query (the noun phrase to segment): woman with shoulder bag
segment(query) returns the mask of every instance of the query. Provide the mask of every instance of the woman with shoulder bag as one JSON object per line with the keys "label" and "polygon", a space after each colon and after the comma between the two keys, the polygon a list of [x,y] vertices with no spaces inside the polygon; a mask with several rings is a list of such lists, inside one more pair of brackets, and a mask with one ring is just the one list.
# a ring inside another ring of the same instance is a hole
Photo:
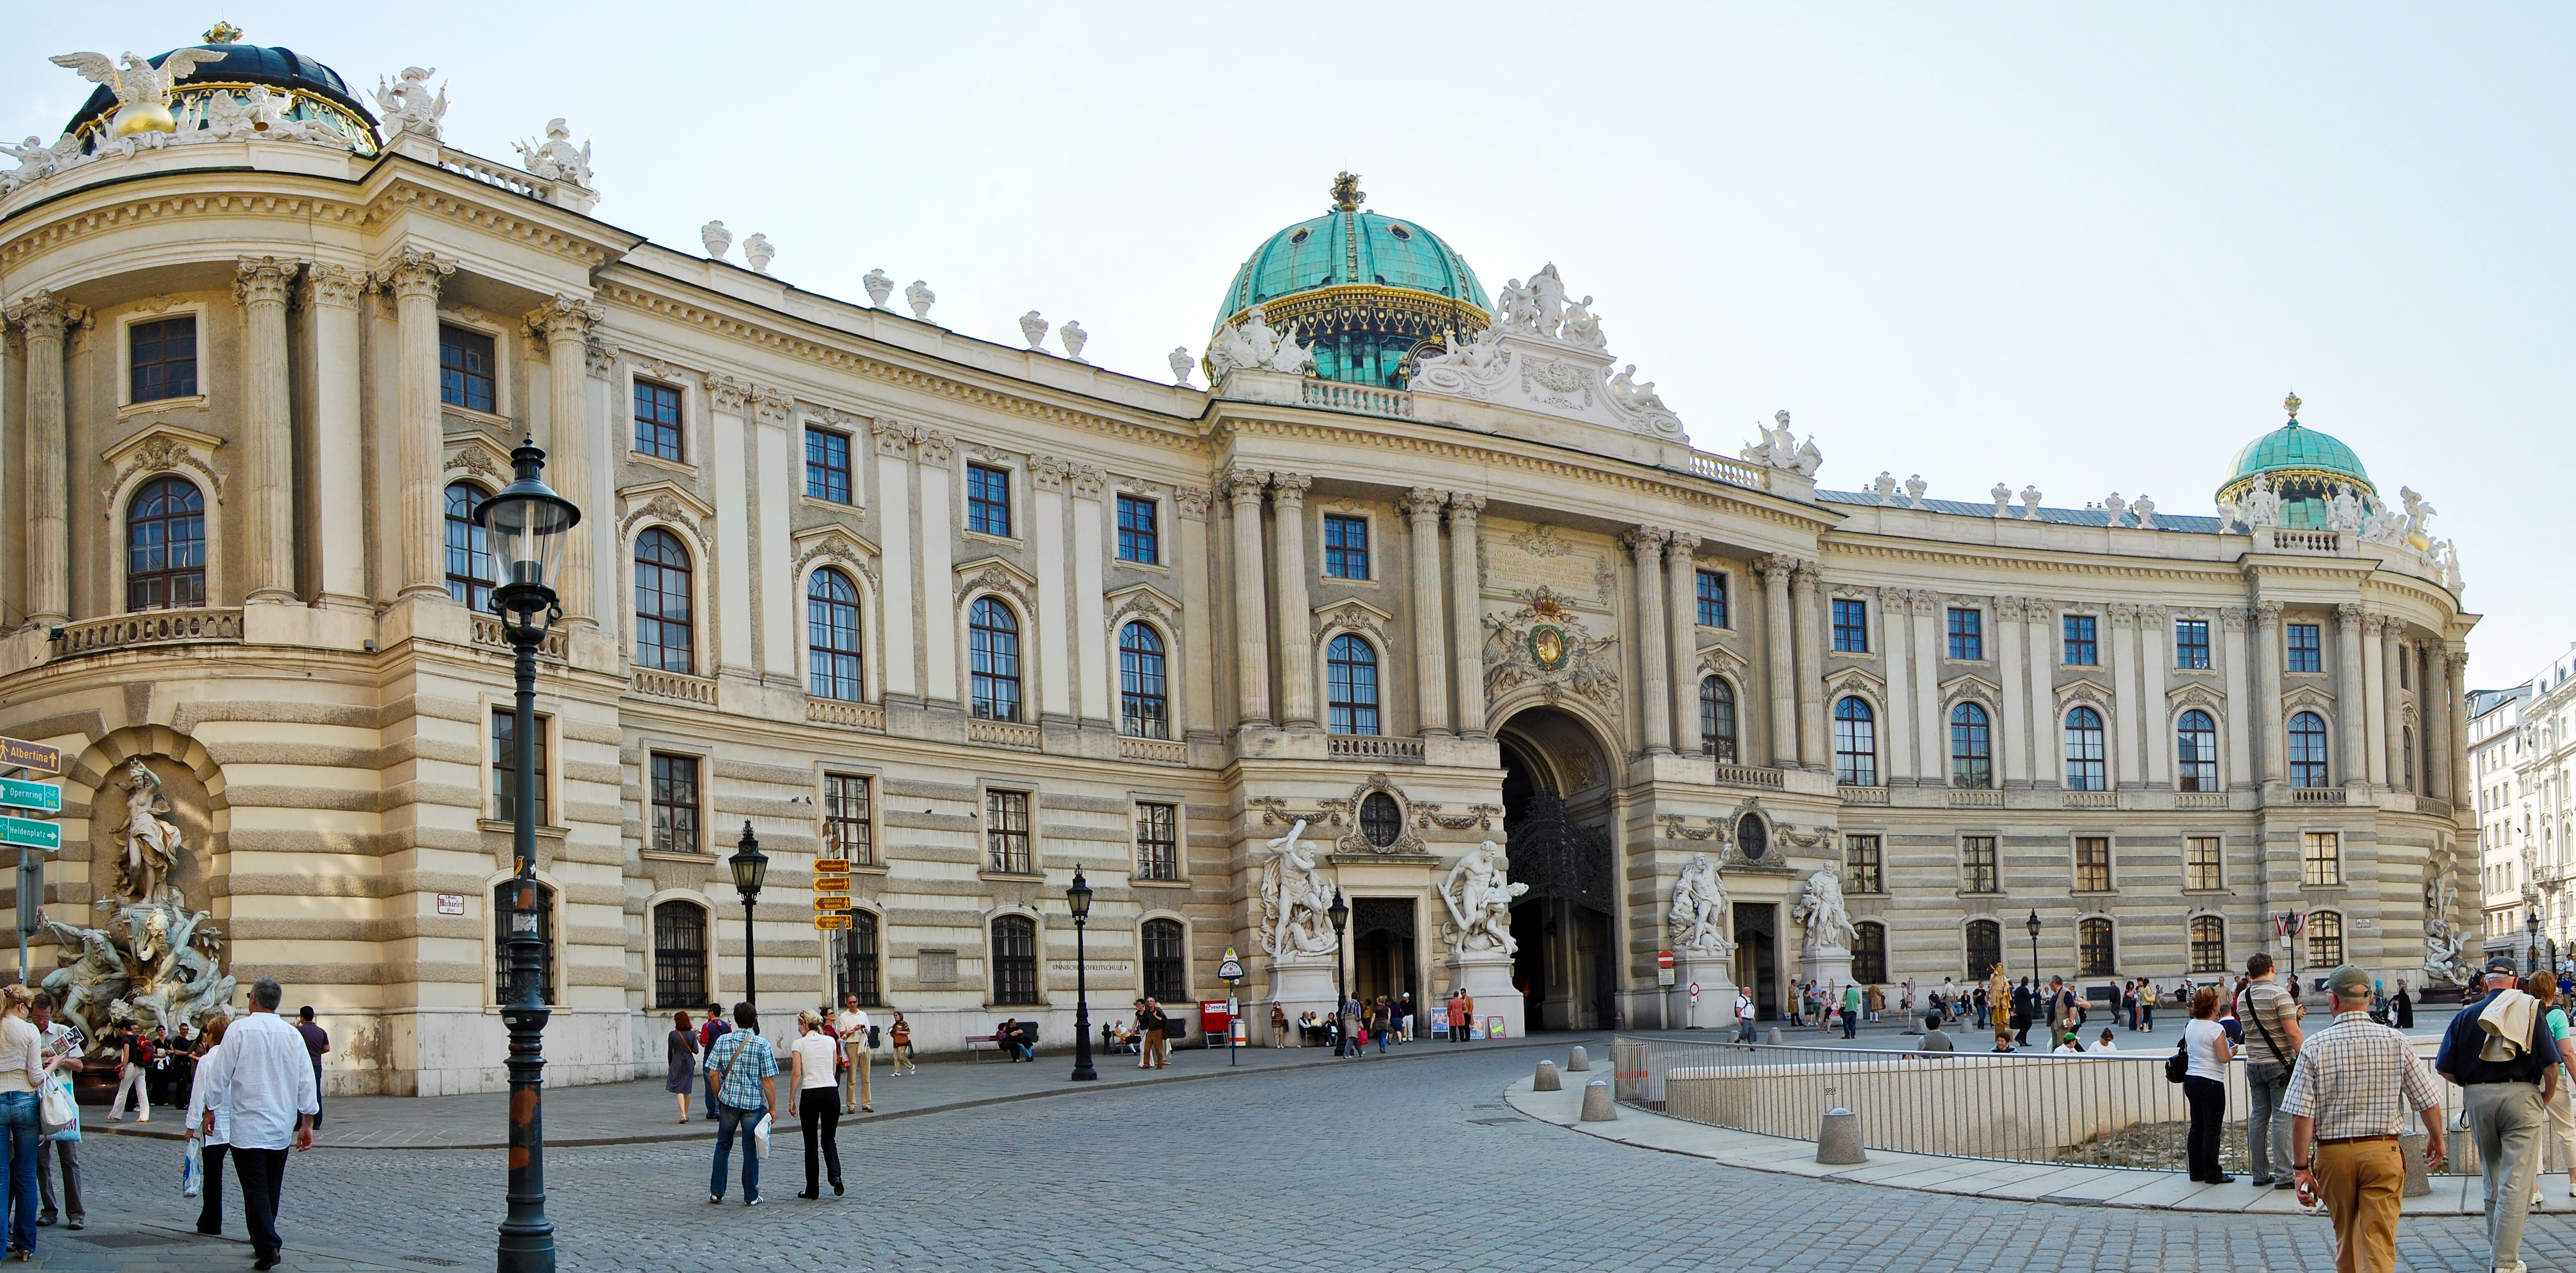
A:
{"label": "woman with shoulder bag", "polygon": [[894,1074],[917,1073],[917,1065],[914,1060],[911,1028],[902,1011],[895,1011],[890,1030]]}
{"label": "woman with shoulder bag", "polygon": [[797,1016],[799,1035],[791,1050],[790,1116],[798,1118],[804,1142],[806,1182],[799,1199],[819,1199],[818,1169],[828,1164],[828,1178],[836,1198],[844,1193],[841,1163],[837,1147],[837,1126],[841,1112],[837,1067],[844,1059],[842,1040],[831,1030],[825,1027],[820,1013],[809,1008]]}
{"label": "woman with shoulder bag", "polygon": [[2190,1113],[2187,1150],[2190,1180],[2224,1185],[2236,1179],[2220,1169],[2220,1149],[2224,1123],[2227,1068],[2233,1056],[2227,1032],[2216,1020],[2220,998],[2216,987],[2205,987],[2196,992],[2191,1002],[2191,1019],[2183,1029],[2182,1054],[2186,1059],[2186,1075],[2182,1081]]}
{"label": "woman with shoulder bag", "polygon": [[206,1046],[193,1077],[185,1121],[191,1138],[198,1141],[202,1175],[202,1203],[195,1230],[202,1234],[220,1236],[223,1216],[222,1195],[223,1167],[228,1148],[230,1125],[228,1104],[209,1104],[207,1097],[208,1080],[216,1067],[210,1062],[228,1030],[229,1018],[217,1016],[206,1025],[203,1037]]}

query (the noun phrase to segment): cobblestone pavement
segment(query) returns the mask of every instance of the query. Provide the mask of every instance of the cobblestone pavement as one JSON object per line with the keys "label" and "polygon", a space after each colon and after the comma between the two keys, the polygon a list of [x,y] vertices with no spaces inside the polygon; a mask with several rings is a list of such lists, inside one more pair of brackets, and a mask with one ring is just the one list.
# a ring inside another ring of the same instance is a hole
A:
{"label": "cobblestone pavement", "polygon": [[[1351,1065],[1259,1071],[1211,1081],[1106,1089],[884,1122],[844,1135],[850,1197],[801,1202],[801,1150],[783,1136],[758,1208],[722,1207],[706,1205],[707,1147],[687,1142],[560,1150],[549,1155],[550,1202],[565,1270],[835,1269],[840,1270],[1307,1269],[1348,1265],[1426,1270],[2029,1270],[2330,1270],[2331,1232],[2320,1216],[2206,1215],[1997,1202],[1768,1175],[1583,1137],[1514,1115],[1498,1094],[1541,1053],[1501,1049],[1384,1066]],[[321,1150],[292,1160],[283,1218],[294,1269],[488,1267],[504,1184],[501,1154],[488,1150]],[[182,1235],[179,1244],[76,1250],[71,1236],[116,1237],[144,1224],[186,1227],[195,1207],[177,1196],[174,1145],[102,1136],[85,1149],[94,1227],[87,1236],[44,1230],[47,1266],[130,1270],[246,1267],[248,1248]],[[2408,1221],[2401,1233],[2401,1268],[2462,1271],[2485,1267],[2476,1219]],[[2566,1215],[2535,1217],[2525,1253],[2532,1269],[2576,1269],[2576,1236]]]}

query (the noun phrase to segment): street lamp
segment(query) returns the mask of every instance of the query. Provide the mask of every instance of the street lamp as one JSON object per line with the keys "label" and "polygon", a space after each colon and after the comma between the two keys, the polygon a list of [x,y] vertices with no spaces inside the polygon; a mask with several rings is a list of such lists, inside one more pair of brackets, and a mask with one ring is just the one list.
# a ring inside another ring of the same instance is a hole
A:
{"label": "street lamp", "polygon": [[2032,995],[2035,1003],[2041,987],[2039,956],[2039,940],[2043,925],[2034,908],[2030,912],[2025,926],[2031,941],[2033,953],[2033,972],[2031,982]]}
{"label": "street lamp", "polygon": [[756,899],[764,884],[768,863],[766,855],[760,852],[759,844],[750,822],[746,821],[737,851],[727,859],[733,881],[742,899],[745,911],[745,958],[744,1001],[756,1005],[756,973],[753,924]]}
{"label": "street lamp", "polygon": [[503,1015],[509,1032],[508,1073],[511,1092],[506,1217],[499,1227],[498,1266],[502,1273],[550,1273],[555,1267],[554,1231],[544,1209],[542,1106],[542,1033],[550,1017],[540,976],[544,956],[535,868],[535,656],[561,606],[550,581],[556,573],[565,534],[580,521],[580,510],[542,482],[544,452],[529,439],[511,453],[516,479],[473,511],[472,522],[486,533],[499,581],[489,601],[514,652],[513,804],[515,874],[509,890],[509,932],[503,944],[510,975]]}
{"label": "street lamp", "polygon": [[1090,1021],[1087,1003],[1087,963],[1084,940],[1093,893],[1079,865],[1075,877],[1066,892],[1068,906],[1077,934],[1077,1017],[1075,1025],[1075,1063],[1069,1081],[1093,1081],[1097,1080],[1089,1032]]}
{"label": "street lamp", "polygon": [[2527,974],[2537,972],[2540,919],[2536,908],[2526,902],[2526,927],[2528,937],[2526,955]]}
{"label": "street lamp", "polygon": [[[1348,1000],[1343,955],[1343,936],[1350,911],[1346,900],[1336,886],[1335,898],[1327,910],[1336,934],[1335,950],[1337,997],[1332,1014],[1338,1021]],[[1337,1031],[1339,1041],[1336,1056],[1346,1055],[1350,1044],[1350,1030],[1347,1022],[1340,1022]]]}

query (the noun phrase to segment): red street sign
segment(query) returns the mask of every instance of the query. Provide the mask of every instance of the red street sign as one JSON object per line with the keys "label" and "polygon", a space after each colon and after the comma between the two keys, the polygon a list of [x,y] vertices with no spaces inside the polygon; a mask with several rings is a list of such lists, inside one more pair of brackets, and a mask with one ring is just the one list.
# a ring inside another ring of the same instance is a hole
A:
{"label": "red street sign", "polygon": [[1701,990],[1699,983],[1693,982],[1689,987],[1689,994],[1694,1000],[1700,996]]}
{"label": "red street sign", "polygon": [[1659,951],[1657,957],[1657,964],[1659,969],[1668,970],[1674,968],[1674,957],[1671,951]]}

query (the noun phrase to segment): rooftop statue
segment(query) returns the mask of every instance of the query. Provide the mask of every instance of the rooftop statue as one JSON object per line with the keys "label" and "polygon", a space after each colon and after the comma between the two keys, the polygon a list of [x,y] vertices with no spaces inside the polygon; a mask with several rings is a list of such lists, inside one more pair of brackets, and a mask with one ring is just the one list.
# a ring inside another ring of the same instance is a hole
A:
{"label": "rooftop statue", "polygon": [[427,82],[436,70],[417,66],[404,68],[397,82],[389,84],[382,78],[374,96],[384,116],[386,140],[391,141],[405,134],[415,134],[434,142],[441,139],[443,130],[441,121],[449,106],[443,84],[433,92]]}
{"label": "rooftop statue", "polygon": [[1212,378],[1221,381],[1227,373],[1237,369],[1267,370],[1292,375],[1304,375],[1315,365],[1311,346],[1297,342],[1294,325],[1275,331],[1268,325],[1264,306],[1253,304],[1242,323],[1221,329],[1208,354]]}
{"label": "rooftop statue", "polygon": [[75,71],[88,81],[109,86],[120,106],[109,132],[119,138],[146,131],[176,132],[176,121],[170,109],[172,84],[193,74],[200,65],[224,60],[229,54],[209,49],[182,48],[168,54],[159,68],[129,51],[113,61],[101,53],[85,52],[57,55],[49,59],[55,64]]}
{"label": "rooftop statue", "polygon": [[1758,426],[1763,440],[1747,444],[1739,453],[1742,458],[1774,469],[1785,470],[1811,478],[1821,467],[1822,457],[1811,436],[1801,444],[1790,428],[1790,412],[1782,410],[1775,413],[1776,427]]}
{"label": "rooftop statue", "polygon": [[591,146],[587,139],[577,151],[569,142],[569,130],[565,118],[557,117],[548,122],[545,141],[531,140],[515,143],[527,171],[543,179],[567,181],[585,189],[592,189]]}

